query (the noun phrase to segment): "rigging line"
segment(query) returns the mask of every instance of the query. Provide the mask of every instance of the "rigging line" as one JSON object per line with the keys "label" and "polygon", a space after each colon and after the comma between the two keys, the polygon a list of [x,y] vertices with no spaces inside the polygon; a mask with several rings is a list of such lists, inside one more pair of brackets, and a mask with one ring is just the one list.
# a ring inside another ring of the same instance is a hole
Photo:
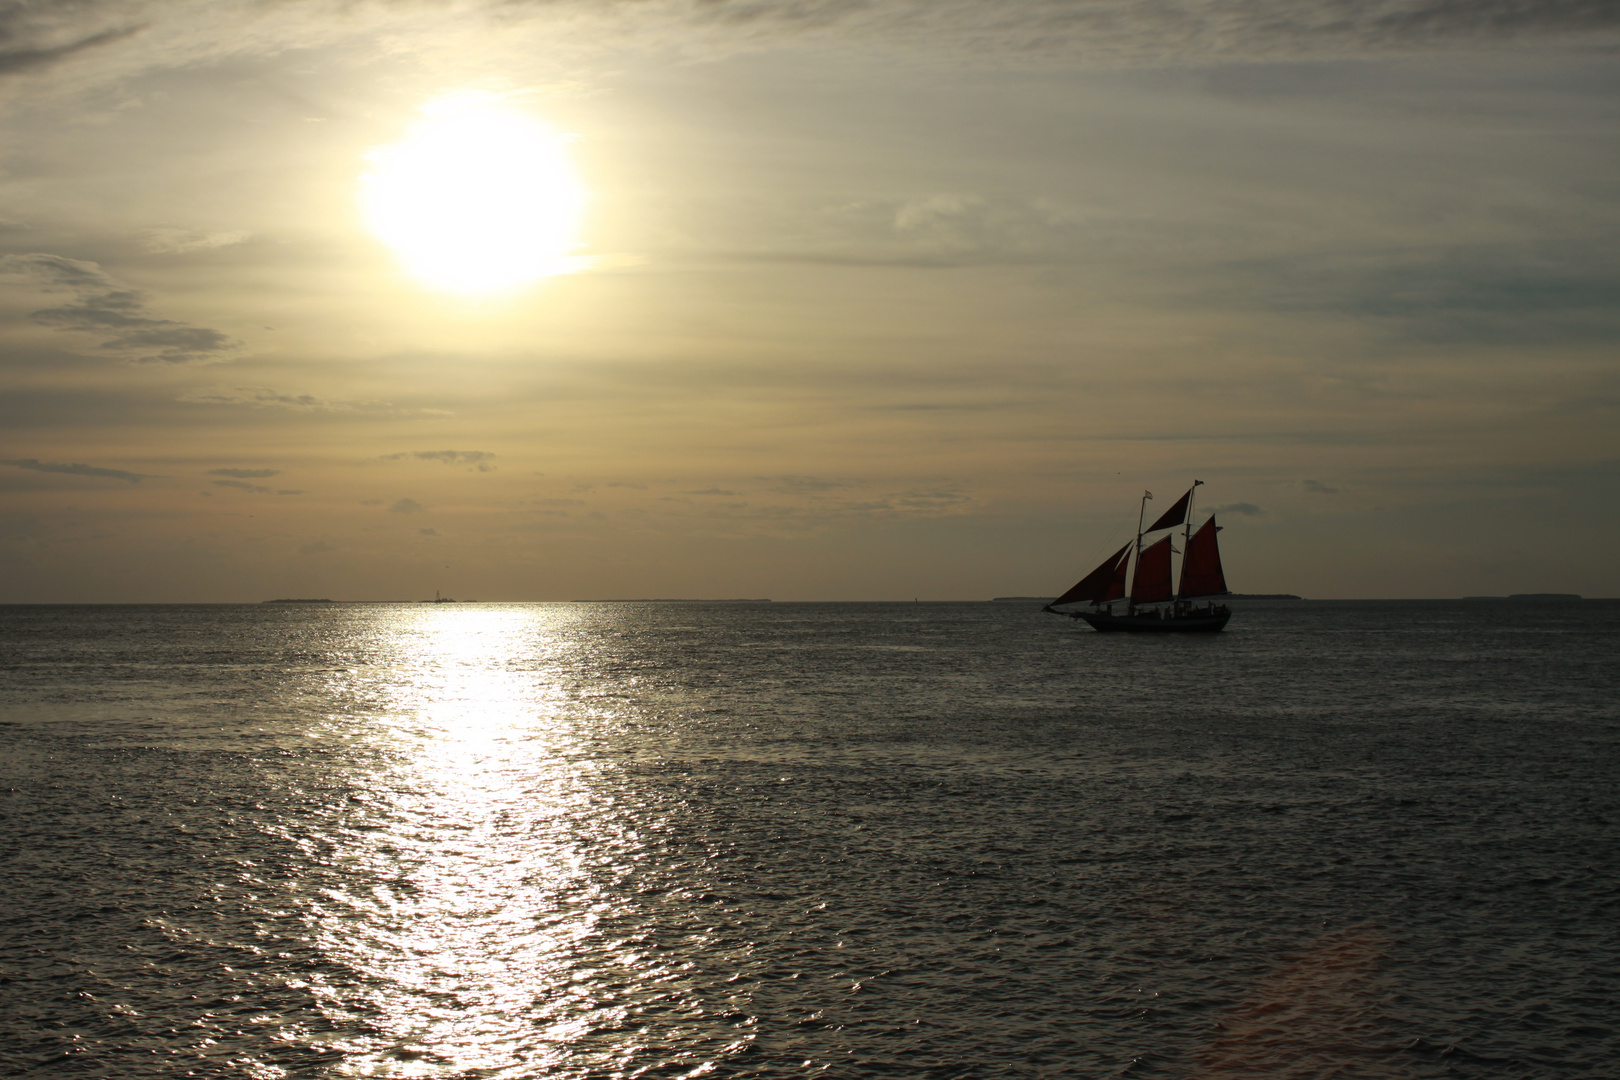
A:
{"label": "rigging line", "polygon": [[1087,566],[1093,566],[1099,563],[1105,555],[1119,549],[1125,538],[1130,535],[1129,524],[1119,523],[1107,536],[1107,540],[1090,549],[1086,549],[1081,561]]}

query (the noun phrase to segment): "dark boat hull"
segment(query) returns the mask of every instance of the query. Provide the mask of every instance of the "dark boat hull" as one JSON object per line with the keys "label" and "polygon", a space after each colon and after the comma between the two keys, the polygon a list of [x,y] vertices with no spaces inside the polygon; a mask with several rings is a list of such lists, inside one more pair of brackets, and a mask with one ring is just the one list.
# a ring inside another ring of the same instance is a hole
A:
{"label": "dark boat hull", "polygon": [[1222,609],[1212,613],[1190,613],[1160,618],[1151,614],[1129,615],[1116,615],[1099,612],[1075,612],[1074,617],[1082,619],[1101,632],[1175,633],[1184,632],[1219,632],[1225,627],[1231,616],[1231,611]]}

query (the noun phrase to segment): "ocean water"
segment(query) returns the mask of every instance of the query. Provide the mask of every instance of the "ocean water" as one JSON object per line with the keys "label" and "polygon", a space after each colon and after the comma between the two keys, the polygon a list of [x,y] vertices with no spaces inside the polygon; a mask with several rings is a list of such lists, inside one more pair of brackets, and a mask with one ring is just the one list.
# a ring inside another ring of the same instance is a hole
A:
{"label": "ocean water", "polygon": [[1612,1078],[1620,1067],[1620,602],[1248,603],[1221,636],[1107,636],[1018,604],[689,604],[0,607],[0,1075],[35,1077],[1463,1077]]}

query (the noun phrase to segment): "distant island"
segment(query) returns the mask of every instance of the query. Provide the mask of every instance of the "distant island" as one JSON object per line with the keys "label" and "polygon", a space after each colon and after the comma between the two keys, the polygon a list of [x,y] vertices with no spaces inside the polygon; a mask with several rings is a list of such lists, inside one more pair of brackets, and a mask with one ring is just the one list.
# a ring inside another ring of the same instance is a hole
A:
{"label": "distant island", "polygon": [[[1233,599],[1258,600],[1303,600],[1303,597],[1293,594],[1251,594],[1229,593],[1224,596]],[[1010,596],[993,598],[990,602],[995,603],[1050,603],[1053,598],[1041,597]]]}
{"label": "distant island", "polygon": [[769,603],[774,602],[767,598],[727,598],[715,599],[693,598],[627,598],[596,601],[584,601],[599,603]]}
{"label": "distant island", "polygon": [[1578,601],[1584,598],[1579,594],[1553,593],[1529,593],[1527,594],[1511,594],[1505,597],[1501,596],[1466,596],[1461,599],[1470,601],[1483,600],[1553,601]]}
{"label": "distant island", "polygon": [[336,601],[324,598],[280,598],[278,599],[260,601],[264,604],[296,604],[335,603]]}

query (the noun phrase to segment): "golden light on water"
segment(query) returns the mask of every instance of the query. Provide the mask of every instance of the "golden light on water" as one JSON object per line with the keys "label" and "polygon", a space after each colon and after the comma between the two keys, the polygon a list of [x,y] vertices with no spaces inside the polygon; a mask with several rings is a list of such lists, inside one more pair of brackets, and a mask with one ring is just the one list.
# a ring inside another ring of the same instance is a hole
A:
{"label": "golden light on water", "polygon": [[433,288],[465,295],[509,291],[546,277],[576,270],[580,261],[569,256],[576,248],[587,194],[568,154],[566,138],[534,116],[499,99],[459,95],[425,106],[423,118],[401,141],[368,154],[371,167],[361,179],[361,201],[366,223],[373,233],[392,248],[409,274]]}
{"label": "golden light on water", "polygon": [[341,1075],[436,1078],[487,1069],[494,1076],[516,1059],[532,1069],[562,1059],[586,1032],[621,1019],[614,1003],[559,990],[580,985],[581,940],[594,936],[599,913],[612,907],[581,864],[579,839],[615,846],[593,796],[593,764],[556,680],[546,670],[571,655],[563,633],[537,614],[485,608],[426,608],[401,611],[394,632],[394,662],[379,695],[388,732],[378,732],[379,745],[392,744],[394,764],[374,775],[339,859],[364,867],[365,889],[326,893],[319,933],[323,951],[357,978],[315,987],[332,1017],[365,1023],[377,1038],[346,1042]]}

